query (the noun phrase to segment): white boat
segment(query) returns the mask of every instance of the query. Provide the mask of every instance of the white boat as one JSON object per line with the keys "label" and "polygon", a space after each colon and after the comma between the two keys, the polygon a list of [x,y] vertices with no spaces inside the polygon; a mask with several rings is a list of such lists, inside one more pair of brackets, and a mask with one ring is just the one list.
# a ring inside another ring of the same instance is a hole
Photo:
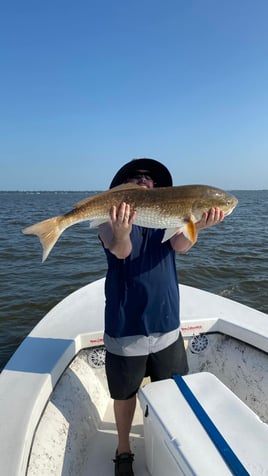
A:
{"label": "white boat", "polygon": [[[139,403],[131,431],[132,449],[135,454],[133,468],[136,476],[215,475],[246,474],[268,476],[268,319],[266,314],[225,298],[180,284],[182,332],[187,349],[190,371],[186,377],[152,383],[145,381],[139,392]],[[44,317],[23,342],[2,371],[0,378],[0,475],[5,476],[39,476],[43,475],[106,476],[113,474],[113,459],[117,441],[111,401],[107,389],[104,366],[105,352],[103,345],[104,278],[78,290],[63,300]]]}

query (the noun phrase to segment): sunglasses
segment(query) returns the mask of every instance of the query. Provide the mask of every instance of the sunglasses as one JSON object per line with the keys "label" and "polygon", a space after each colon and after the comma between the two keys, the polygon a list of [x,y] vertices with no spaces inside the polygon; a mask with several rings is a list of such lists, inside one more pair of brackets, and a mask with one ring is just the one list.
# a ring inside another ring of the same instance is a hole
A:
{"label": "sunglasses", "polygon": [[151,176],[149,174],[141,173],[135,173],[128,178],[133,179],[139,180],[143,178],[146,180],[153,180]]}

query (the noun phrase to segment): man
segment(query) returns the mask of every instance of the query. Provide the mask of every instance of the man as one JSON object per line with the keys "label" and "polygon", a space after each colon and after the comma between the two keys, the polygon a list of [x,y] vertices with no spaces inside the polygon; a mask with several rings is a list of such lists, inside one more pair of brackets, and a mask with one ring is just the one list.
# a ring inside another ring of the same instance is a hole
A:
{"label": "man", "polygon": [[[129,204],[121,203],[120,207],[112,206],[110,213],[110,221],[100,226],[99,233],[106,253],[108,265],[105,287],[106,300],[104,341],[106,346],[106,373],[111,396],[114,400],[114,410],[118,436],[118,443],[115,460],[115,476],[133,476],[132,462],[134,458],[130,446],[129,436],[136,405],[136,395],[144,376],[150,376],[152,381],[170,378],[175,374],[185,375],[188,371],[187,359],[180,330],[179,305],[179,294],[175,261],[175,252],[187,252],[193,245],[180,230],[168,241],[161,243],[165,230],[157,229],[148,229],[135,225],[136,211],[130,210]],[[133,183],[146,188],[172,186],[172,178],[167,168],[155,159],[142,158],[133,160],[122,167],[112,180],[110,188],[126,183]],[[219,223],[224,219],[224,213],[216,208],[202,215],[202,219],[196,225],[197,231]]]}

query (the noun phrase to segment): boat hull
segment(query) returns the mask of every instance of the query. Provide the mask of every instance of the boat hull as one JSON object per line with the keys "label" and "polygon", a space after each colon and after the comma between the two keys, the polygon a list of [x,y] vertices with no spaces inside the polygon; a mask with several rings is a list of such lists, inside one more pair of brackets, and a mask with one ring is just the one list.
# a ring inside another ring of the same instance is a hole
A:
{"label": "boat hull", "polygon": [[[112,460],[116,443],[116,432],[103,367],[92,367],[91,350],[103,346],[104,280],[99,280],[73,293],[52,309],[28,336],[4,369],[0,377],[0,416],[2,421],[0,436],[0,458],[3,474],[13,476],[49,474],[48,468],[53,474],[102,474],[106,476],[111,473]],[[267,363],[268,341],[268,324],[267,315],[221,297],[183,285],[180,286],[182,317],[182,331],[187,349],[191,373],[207,371],[217,376],[222,382],[251,407],[264,422],[268,422],[268,409],[265,397],[268,393],[268,367]],[[142,412],[137,412],[136,421],[133,427],[133,445],[137,454],[135,463],[139,476],[147,475],[144,453]],[[101,441],[106,441],[106,453],[99,461],[96,473],[97,448],[105,448]],[[78,469],[72,473],[74,465]]]}

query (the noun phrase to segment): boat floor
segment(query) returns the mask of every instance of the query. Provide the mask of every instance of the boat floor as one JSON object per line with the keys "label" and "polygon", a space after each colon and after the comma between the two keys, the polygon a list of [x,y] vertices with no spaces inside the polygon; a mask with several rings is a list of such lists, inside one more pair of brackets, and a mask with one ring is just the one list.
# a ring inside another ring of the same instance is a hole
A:
{"label": "boat floor", "polygon": [[[117,433],[114,420],[113,405],[112,399],[109,404],[94,440],[90,446],[88,454],[88,462],[81,476],[91,476],[98,474],[98,476],[112,476],[114,473],[114,465],[113,460],[117,444]],[[133,467],[134,473],[140,476],[149,476],[145,463],[145,454],[143,432],[143,418],[141,409],[138,401],[131,432],[131,448],[135,456]]]}

